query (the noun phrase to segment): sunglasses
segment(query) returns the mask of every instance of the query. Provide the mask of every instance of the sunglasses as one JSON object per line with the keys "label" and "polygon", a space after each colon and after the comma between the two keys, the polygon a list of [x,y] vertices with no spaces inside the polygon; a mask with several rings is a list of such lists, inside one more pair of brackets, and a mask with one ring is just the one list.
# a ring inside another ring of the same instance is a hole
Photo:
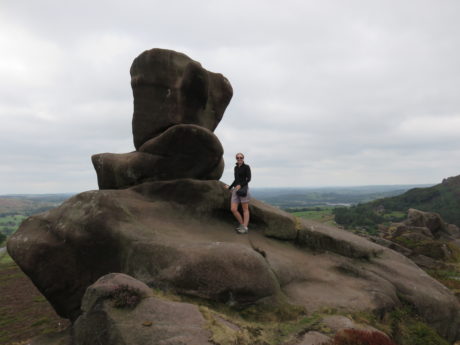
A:
{"label": "sunglasses", "polygon": [[240,160],[241,158],[241,160],[245,158],[243,157],[236,157],[237,160]]}

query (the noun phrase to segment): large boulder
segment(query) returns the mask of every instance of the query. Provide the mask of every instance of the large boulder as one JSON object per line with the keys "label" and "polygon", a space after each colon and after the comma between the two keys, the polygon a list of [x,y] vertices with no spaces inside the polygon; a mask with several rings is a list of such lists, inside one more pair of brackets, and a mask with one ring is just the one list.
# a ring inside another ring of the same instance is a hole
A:
{"label": "large boulder", "polygon": [[213,131],[221,120],[224,112],[232,97],[233,93],[232,87],[226,78],[220,74],[207,71],[201,65],[184,54],[169,50],[159,49],[152,49],[144,52],[135,59],[130,70],[134,101],[134,111],[132,124],[135,148],[139,149],[146,141],[157,136],[170,127],[181,123],[198,125]]}
{"label": "large boulder", "polygon": [[218,180],[222,175],[224,167],[222,146],[213,132],[220,121],[233,93],[231,86],[227,79],[220,74],[210,72],[202,68],[200,64],[181,53],[162,49],[152,49],[143,53],[135,59],[130,70],[134,101],[134,112],[132,122],[132,129],[136,151],[124,154],[105,153],[93,155],[92,160],[98,179],[99,189],[118,189],[125,188],[148,181],[188,178],[207,180]]}
{"label": "large boulder", "polygon": [[460,239],[460,229],[454,224],[447,224],[441,217],[438,213],[430,212],[426,212],[411,208],[408,211],[408,217],[404,224],[408,226],[424,227],[424,228],[428,229],[434,238],[445,241],[454,241]]}
{"label": "large boulder", "polygon": [[[50,301],[60,315],[73,319],[80,313],[80,301],[87,287],[102,275],[112,272],[124,272],[139,278],[152,286],[173,288],[177,291],[201,297],[225,301],[232,299],[241,304],[254,302],[261,298],[274,295],[279,289],[278,282],[263,257],[252,249],[237,244],[215,241],[202,241],[190,231],[186,231],[191,227],[209,229],[212,214],[224,213],[229,207],[230,195],[222,183],[209,181],[203,182],[188,179],[144,184],[125,191],[115,190],[85,192],[72,198],[54,211],[29,218],[8,244],[9,251],[42,292]],[[286,220],[280,216],[272,215],[272,219],[280,218],[276,224],[285,225]],[[254,222],[264,224],[255,215]],[[230,213],[224,220],[230,220]]]}
{"label": "large boulder", "polygon": [[442,334],[451,340],[460,338],[459,303],[450,291],[427,275],[411,261],[400,254],[340,229],[308,221],[292,220],[290,215],[255,200],[250,207],[252,217],[249,237],[239,235],[234,232],[235,223],[229,210],[230,192],[219,181],[182,180],[149,182],[123,190],[103,190],[86,192],[73,197],[57,208],[28,219],[8,242],[8,251],[53,305],[60,315],[76,320],[82,311],[81,301],[87,288],[103,275],[113,272],[123,272],[155,288],[229,304],[243,306],[255,303],[274,303],[285,295],[292,303],[305,307],[310,312],[328,307],[349,311],[375,311],[390,310],[404,303],[409,303],[432,325]]}
{"label": "large boulder", "polygon": [[119,189],[139,184],[146,181],[165,180],[184,178],[191,178],[209,180],[218,180],[222,174],[224,169],[222,145],[214,133],[204,128],[194,125],[186,125],[182,124],[171,127],[156,137],[145,142],[138,151],[122,154],[105,153],[92,155],[92,161],[97,173],[99,188],[104,189]]}
{"label": "large boulder", "polygon": [[411,208],[408,211],[408,217],[404,224],[417,227],[424,227],[428,229],[434,237],[439,238],[441,234],[446,232],[447,225],[437,213],[425,212]]}
{"label": "large boulder", "polygon": [[87,289],[82,301],[82,314],[73,324],[69,330],[58,335],[45,335],[34,340],[31,345],[69,345],[73,344],[86,345],[155,345],[159,344],[168,345],[203,345],[212,344],[209,340],[211,334],[207,327],[207,323],[198,307],[192,304],[169,301],[152,296],[151,288],[141,282],[129,276],[122,274],[110,274],[102,277]]}
{"label": "large boulder", "polygon": [[460,231],[456,225],[445,223],[438,213],[426,212],[414,209],[409,209],[407,219],[400,223],[393,223],[389,226],[381,226],[382,235],[386,239],[379,239],[380,242],[388,240],[393,244],[383,244],[402,253],[410,258],[420,266],[426,269],[447,269],[446,263],[457,261],[460,250]]}

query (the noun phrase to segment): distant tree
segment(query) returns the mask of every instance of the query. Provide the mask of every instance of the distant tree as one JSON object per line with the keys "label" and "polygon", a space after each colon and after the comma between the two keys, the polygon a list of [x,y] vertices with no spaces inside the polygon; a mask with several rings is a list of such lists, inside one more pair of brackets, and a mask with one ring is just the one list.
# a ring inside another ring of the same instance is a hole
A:
{"label": "distant tree", "polygon": [[2,243],[6,240],[7,236],[2,233],[0,233],[0,244],[4,244]]}
{"label": "distant tree", "polygon": [[368,204],[359,204],[354,206],[348,207],[338,207],[333,209],[334,219],[336,223],[341,225],[348,229],[360,229],[364,230],[370,234],[375,234],[378,224],[385,222],[385,218],[380,214],[374,210],[375,209]]}

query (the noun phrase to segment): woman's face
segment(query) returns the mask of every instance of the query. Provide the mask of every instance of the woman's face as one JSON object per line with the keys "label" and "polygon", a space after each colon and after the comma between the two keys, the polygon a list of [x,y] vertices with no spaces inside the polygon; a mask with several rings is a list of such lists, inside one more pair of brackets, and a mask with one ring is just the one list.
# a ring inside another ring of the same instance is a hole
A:
{"label": "woman's face", "polygon": [[241,154],[237,154],[236,157],[237,164],[241,165],[244,161],[244,156]]}

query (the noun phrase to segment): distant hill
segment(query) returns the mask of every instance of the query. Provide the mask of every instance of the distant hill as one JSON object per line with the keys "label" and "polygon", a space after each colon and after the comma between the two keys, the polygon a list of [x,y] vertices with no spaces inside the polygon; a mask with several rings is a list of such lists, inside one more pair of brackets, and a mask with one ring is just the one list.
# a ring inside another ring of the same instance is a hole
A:
{"label": "distant hill", "polygon": [[[459,176],[451,177],[445,179],[439,184],[425,188],[413,188],[400,195],[391,197],[384,198],[361,204],[346,209],[344,208],[335,210],[335,221],[339,224],[349,227],[366,227],[375,229],[377,224],[387,221],[398,221],[401,216],[407,212],[409,208],[414,208],[422,211],[439,213],[446,222],[460,226],[460,174]],[[392,220],[392,215],[398,216]]]}
{"label": "distant hill", "polygon": [[18,214],[27,216],[46,211],[59,205],[74,194],[68,194],[34,194],[0,195],[0,216],[16,215]]}
{"label": "distant hill", "polygon": [[377,207],[381,205],[386,209],[394,211],[401,211],[406,212],[410,207],[424,211],[439,213],[446,222],[460,226],[460,174],[459,176],[451,177],[444,179],[440,184],[427,188],[414,188],[401,195],[370,202]]}
{"label": "distant hill", "polygon": [[366,202],[380,198],[393,196],[401,194],[414,187],[426,187],[431,185],[377,185],[375,186],[334,187],[300,188],[252,188],[251,191],[252,196],[266,203],[285,209],[310,207],[321,206],[332,206],[341,205],[348,206],[354,204]]}

